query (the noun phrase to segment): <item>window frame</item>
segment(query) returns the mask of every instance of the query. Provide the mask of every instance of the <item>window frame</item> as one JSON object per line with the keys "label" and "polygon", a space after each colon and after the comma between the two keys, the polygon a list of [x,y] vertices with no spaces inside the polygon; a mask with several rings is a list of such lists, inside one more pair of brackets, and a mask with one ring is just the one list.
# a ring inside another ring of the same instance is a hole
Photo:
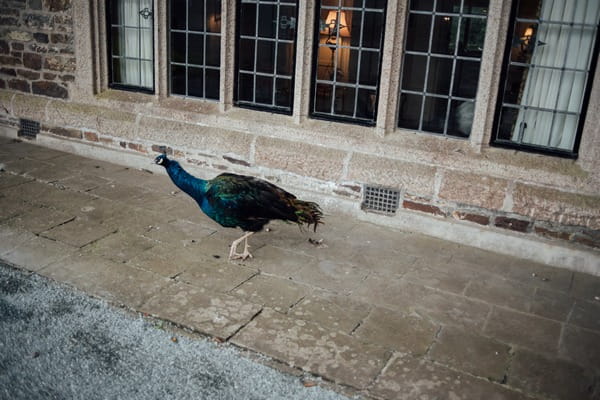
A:
{"label": "window frame", "polygon": [[[376,96],[375,96],[373,120],[362,119],[333,114],[320,113],[315,111],[318,64],[319,41],[320,39],[320,24],[321,0],[314,1],[314,21],[310,27],[313,31],[313,44],[311,64],[309,102],[308,117],[312,119],[327,121],[339,122],[368,127],[375,127],[377,124],[379,109],[379,99],[381,94],[383,58],[385,54],[384,50],[387,16],[389,5],[391,0],[386,0],[385,5],[381,11],[383,24],[381,34],[381,43],[378,51],[379,57],[377,72]],[[348,86],[353,86],[358,91],[360,84],[355,83]],[[360,64],[357,69],[357,77],[360,76]],[[350,8],[358,8],[364,10],[369,8],[361,7],[347,7]],[[349,48],[355,47],[362,48],[362,44],[358,46],[349,46]]]}
{"label": "window frame", "polygon": [[[483,66],[486,64],[487,38],[490,33],[490,10],[493,0],[489,0],[486,14],[467,13],[463,11],[466,0],[462,0],[460,12],[442,11],[436,11],[436,2],[433,3],[431,11],[425,10],[411,10],[409,1],[404,16],[404,34],[400,45],[402,49],[397,94],[397,106],[395,112],[395,129],[415,132],[445,139],[452,139],[470,142],[474,140],[473,130],[478,116],[476,110],[482,87],[481,83]],[[480,57],[475,57],[459,55],[459,42],[461,31],[467,20],[484,20],[485,28]],[[437,17],[444,18],[459,18],[455,42],[454,54],[437,53],[432,51]],[[407,50],[408,31],[410,15],[426,15],[431,17],[431,24],[429,28],[429,42],[427,51]],[[443,59],[452,61],[450,81],[448,94],[438,94],[427,91],[429,70],[432,59]],[[473,98],[452,94],[457,82],[456,78],[459,61],[478,63],[478,74]],[[469,133],[465,135],[450,134],[450,114],[454,100],[472,104],[473,116]],[[407,56],[426,57],[426,72],[423,83],[423,89],[419,91],[403,88],[403,83],[405,72]],[[425,109],[425,102],[427,98],[434,99],[442,99],[447,102],[444,120],[444,127],[442,133],[423,129]],[[421,107],[417,128],[409,128],[401,125],[402,94],[421,96]]]}
{"label": "window frame", "polygon": [[539,154],[571,159],[577,159],[579,155],[579,149],[587,116],[588,108],[596,71],[600,49],[600,22],[598,25],[595,41],[592,51],[588,75],[581,105],[581,110],[575,134],[575,138],[572,150],[563,150],[556,148],[545,147],[522,143],[518,143],[506,140],[498,140],[497,136],[500,125],[501,114],[506,83],[510,64],[511,50],[511,44],[514,39],[514,31],[518,10],[519,0],[512,0],[505,40],[503,44],[504,48],[498,85],[495,110],[491,129],[490,146],[494,147],[510,149],[530,153]]}
{"label": "window frame", "polygon": [[112,2],[117,2],[120,0],[107,0],[105,3],[105,18],[106,46],[107,61],[106,65],[107,71],[107,87],[111,89],[150,94],[156,94],[156,59],[155,55],[156,45],[155,35],[156,13],[156,6],[154,0],[152,0],[152,21],[151,25],[152,49],[152,88],[113,82],[113,56],[112,51],[113,37],[112,39],[111,6]]}
{"label": "window frame", "polygon": [[[167,96],[173,98],[177,98],[196,101],[204,101],[214,103],[220,103],[224,101],[221,95],[221,82],[223,78],[223,68],[220,54],[218,67],[211,66],[206,64],[206,48],[207,36],[219,36],[219,47],[222,52],[222,43],[224,39],[224,33],[223,31],[224,21],[221,19],[221,28],[219,32],[212,32],[207,30],[206,25],[206,13],[203,17],[205,18],[203,31],[190,31],[188,24],[189,20],[189,2],[186,0],[186,29],[172,29],[171,25],[172,17],[172,0],[167,0],[165,3],[166,14],[165,25],[165,44],[167,49],[165,53],[166,75],[166,82]],[[190,32],[195,35],[203,34],[203,65],[191,64],[187,58],[188,47],[188,43]],[[177,62],[173,62],[172,57],[171,35],[173,30],[177,33],[184,33],[186,36],[186,59],[184,63]],[[203,72],[203,97],[189,95],[188,78],[188,69],[192,65],[192,68],[202,68]],[[173,64],[184,67],[186,71],[186,94],[173,93],[172,88],[172,68]],[[219,72],[219,81],[218,85],[219,89],[217,99],[206,97],[206,69],[215,70]],[[219,3],[221,18],[223,14],[223,0],[217,0]],[[203,0],[204,9],[206,12],[206,2],[212,0]]]}
{"label": "window frame", "polygon": [[[292,72],[290,81],[290,85],[292,92],[289,110],[275,105],[270,106],[263,104],[244,101],[240,101],[238,97],[239,81],[239,52],[241,39],[241,12],[242,0],[236,0],[235,4],[236,10],[234,39],[234,76],[233,91],[232,95],[233,99],[233,103],[236,107],[285,115],[293,115],[294,111],[295,88],[296,78],[296,70],[297,68],[296,61],[298,42],[298,26],[300,2],[294,3],[295,11],[296,25],[294,37],[294,47],[292,56],[293,64]],[[279,0],[270,0],[273,2],[277,2],[279,6],[293,3],[283,3]],[[277,58],[275,56],[275,72],[272,79],[276,79]],[[256,36],[255,43],[260,40],[260,36]],[[258,9],[261,3],[259,0],[256,3]],[[278,39],[273,39],[274,43],[278,44]],[[255,46],[255,58],[257,50]],[[254,72],[254,77],[258,76]],[[256,69],[256,63],[253,68]]]}

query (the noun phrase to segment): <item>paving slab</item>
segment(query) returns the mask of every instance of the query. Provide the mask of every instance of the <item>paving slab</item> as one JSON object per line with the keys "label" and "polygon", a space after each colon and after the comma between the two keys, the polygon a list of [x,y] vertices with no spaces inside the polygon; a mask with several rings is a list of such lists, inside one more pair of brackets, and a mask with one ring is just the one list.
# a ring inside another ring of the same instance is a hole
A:
{"label": "paving slab", "polygon": [[230,264],[225,262],[215,261],[199,256],[196,260],[195,264],[189,266],[177,277],[180,281],[185,282],[197,287],[204,287],[219,292],[229,292],[243,283],[259,272],[257,270],[234,264]]}
{"label": "paving slab", "polygon": [[35,236],[30,239],[20,243],[9,251],[1,255],[3,260],[7,261],[12,264],[25,268],[31,271],[38,271],[50,264],[65,258],[74,253],[79,249],[63,243],[41,237]]}
{"label": "paving slab", "polygon": [[[403,277],[406,281],[428,287],[458,294],[462,294],[465,290],[473,278],[473,274],[468,274],[453,270],[443,270],[426,267],[419,265],[406,273]],[[419,260],[419,264],[424,263],[423,259]]]}
{"label": "paving slab", "polygon": [[152,297],[141,306],[141,310],[157,317],[168,320],[197,331],[223,339],[227,339],[245,325],[263,308],[259,304],[249,303],[233,296],[221,293],[212,292],[204,288],[195,287],[181,282],[171,284]]}
{"label": "paving slab", "polygon": [[568,320],[569,324],[588,329],[600,332],[600,301],[594,301],[594,302],[582,300],[575,301],[575,303]]}
{"label": "paving slab", "polygon": [[256,274],[234,289],[231,293],[236,296],[247,300],[247,301],[269,307],[279,312],[285,313],[294,305],[312,291],[312,288],[305,285],[300,285],[289,280],[260,274]]}
{"label": "paving slab", "polygon": [[85,251],[97,256],[117,262],[125,263],[140,254],[156,245],[156,242],[140,235],[133,235],[121,232],[118,232],[104,237],[98,240],[86,247]]}
{"label": "paving slab", "polygon": [[368,393],[386,399],[442,399],[471,400],[475,399],[498,400],[524,400],[530,398],[523,394],[487,380],[456,371],[424,359],[407,355],[397,355],[373,385],[369,388]]}
{"label": "paving slab", "polygon": [[559,355],[564,358],[569,360],[576,364],[593,370],[600,375],[600,346],[597,345],[600,343],[600,333],[571,325],[568,324],[564,327],[560,342]]}
{"label": "paving slab", "polygon": [[32,181],[33,178],[22,176],[0,171],[0,190],[9,188],[25,183]]}
{"label": "paving slab", "polygon": [[74,215],[47,207],[34,207],[5,222],[7,225],[17,227],[38,234],[69,222],[75,219]]}
{"label": "paving slab", "polygon": [[123,264],[117,263],[97,257],[81,254],[76,254],[51,264],[39,271],[40,274],[58,281],[65,282],[74,286],[83,291],[115,303],[122,304],[137,310],[148,299],[155,295],[164,287],[173,281],[150,272],[140,270]]}
{"label": "paving slab", "polygon": [[526,312],[530,311],[535,292],[534,287],[516,281],[510,280],[495,276],[491,276],[487,278],[489,279],[472,281],[466,290],[465,295],[472,298],[518,310]]}
{"label": "paving slab", "polygon": [[240,346],[249,348],[303,369],[326,377],[338,383],[350,385],[354,387],[363,388],[373,381],[385,364],[390,354],[386,349],[375,344],[366,344],[350,336],[339,333],[330,332],[315,324],[281,314],[271,309],[265,308],[260,315],[242,329],[232,338],[232,342]]}
{"label": "paving slab", "polygon": [[548,290],[537,288],[532,302],[530,312],[536,315],[559,321],[566,321],[573,306],[575,299],[565,293],[552,290]]}
{"label": "paving slab", "polygon": [[28,231],[22,229],[11,227],[4,225],[0,224],[0,255],[4,254],[11,251],[18,246],[23,243],[36,237],[36,235]]}
{"label": "paving slab", "polygon": [[507,383],[511,386],[530,393],[538,393],[550,399],[565,400],[578,399],[582,400],[589,399],[597,399],[595,393],[595,376],[592,371],[565,361],[556,359],[550,359],[538,354],[526,350],[518,349],[512,361]]}
{"label": "paving slab", "polygon": [[353,334],[353,336],[367,343],[376,343],[381,346],[403,353],[418,355],[425,354],[433,342],[436,335],[440,328],[440,326],[416,314],[412,314],[400,313],[380,308],[374,308]]}
{"label": "paving slab", "polygon": [[293,308],[289,313],[293,317],[318,323],[322,327],[335,331],[339,331],[349,334],[357,328],[367,316],[372,308],[372,306],[366,303],[354,300],[347,296],[338,295],[322,290],[318,290],[308,295],[297,304]]}
{"label": "paving slab", "polygon": [[490,304],[477,300],[447,292],[435,290],[427,290],[423,296],[418,299],[413,306],[415,311],[426,316],[439,324],[455,326],[476,332],[481,332],[484,327],[492,308]]}
{"label": "paving slab", "polygon": [[600,277],[586,274],[578,272],[574,272],[573,277],[572,284],[570,290],[570,295],[574,297],[579,298],[590,301],[596,300],[596,298],[600,298]]}
{"label": "paving slab", "polygon": [[116,232],[118,230],[113,226],[109,226],[100,224],[93,222],[80,219],[76,219],[69,222],[46,231],[42,233],[42,236],[63,242],[69,245],[77,247],[82,247],[93,242],[101,239]]}
{"label": "paving slab", "polygon": [[469,331],[452,327],[443,327],[428,353],[427,358],[456,370],[464,371],[470,374],[500,383],[504,380],[511,358],[511,346],[494,339],[475,334]]}
{"label": "paving slab", "polygon": [[495,306],[484,329],[484,334],[494,337],[504,342],[521,346],[552,355],[556,355],[562,326],[559,322],[529,314],[513,311]]}
{"label": "paving slab", "polygon": [[77,191],[84,192],[90,191],[101,186],[109,184],[110,182],[108,179],[94,175],[90,174],[78,174],[76,175],[71,175],[57,181],[57,185],[60,185],[65,188]]}

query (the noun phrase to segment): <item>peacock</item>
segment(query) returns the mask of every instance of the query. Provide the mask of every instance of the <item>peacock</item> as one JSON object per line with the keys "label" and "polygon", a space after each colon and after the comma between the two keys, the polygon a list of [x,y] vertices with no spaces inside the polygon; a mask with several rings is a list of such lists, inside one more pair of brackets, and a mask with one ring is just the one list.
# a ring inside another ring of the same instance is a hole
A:
{"label": "peacock", "polygon": [[[186,172],[177,161],[169,159],[165,153],[155,157],[155,163],[164,167],[172,181],[175,185],[194,199],[205,214],[224,227],[239,227],[245,232],[242,236],[232,242],[229,255],[229,260],[238,259],[245,260],[252,257],[248,249],[248,238],[254,233],[259,231],[272,220],[280,220],[294,222],[301,226],[305,224],[314,226],[314,232],[322,220],[323,212],[317,203],[297,199],[294,195],[271,183],[254,177],[229,173],[223,173],[210,180],[199,179]],[[237,253],[237,247],[244,240],[244,249],[242,253]]]}

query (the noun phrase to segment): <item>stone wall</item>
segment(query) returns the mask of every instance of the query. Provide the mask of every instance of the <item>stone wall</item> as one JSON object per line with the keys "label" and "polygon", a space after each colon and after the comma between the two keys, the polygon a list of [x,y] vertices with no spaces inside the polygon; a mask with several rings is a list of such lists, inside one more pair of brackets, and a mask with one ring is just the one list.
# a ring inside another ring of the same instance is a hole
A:
{"label": "stone wall", "polygon": [[71,0],[0,0],[0,67],[0,88],[64,99],[69,97],[68,85],[75,80],[75,57]]}
{"label": "stone wall", "polygon": [[[94,48],[87,25],[92,2],[61,0],[0,0],[0,124],[15,127],[21,117],[41,122],[42,134],[68,143],[72,141],[151,157],[163,148],[182,162],[202,167],[211,172],[228,171],[262,176],[275,182],[320,193],[335,201],[341,199],[360,205],[364,184],[381,185],[399,190],[401,212],[419,214],[474,227],[581,246],[600,248],[600,157],[591,151],[600,140],[599,124],[594,122],[600,114],[600,91],[593,89],[583,138],[586,157],[573,160],[490,147],[488,139],[465,141],[395,130],[383,133],[374,128],[309,119],[303,115],[287,116],[231,107],[222,104],[169,97],[164,89],[164,71],[159,74],[158,93],[154,95],[107,90],[94,93],[96,81],[93,75],[94,52],[105,54],[101,46]],[[75,26],[82,26],[76,39],[73,34],[73,15],[77,15]],[[168,45],[160,46],[165,35],[158,35],[157,49],[162,52]],[[78,98],[77,86],[90,93]],[[69,84],[75,80],[77,85],[69,93]],[[82,56],[76,61],[75,50]],[[484,138],[480,131],[473,136]]]}

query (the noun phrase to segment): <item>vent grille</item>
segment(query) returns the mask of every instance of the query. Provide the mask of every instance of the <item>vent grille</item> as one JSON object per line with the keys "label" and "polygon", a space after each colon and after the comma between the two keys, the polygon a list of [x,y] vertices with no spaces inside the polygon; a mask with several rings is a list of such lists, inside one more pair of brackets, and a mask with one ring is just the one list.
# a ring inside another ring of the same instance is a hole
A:
{"label": "vent grille", "polygon": [[19,127],[18,136],[22,137],[31,138],[35,139],[37,135],[40,131],[40,123],[36,121],[25,119],[20,119]]}
{"label": "vent grille", "polygon": [[365,185],[364,190],[364,198],[361,207],[363,210],[389,215],[394,215],[396,212],[399,206],[400,191],[395,189],[375,186]]}

